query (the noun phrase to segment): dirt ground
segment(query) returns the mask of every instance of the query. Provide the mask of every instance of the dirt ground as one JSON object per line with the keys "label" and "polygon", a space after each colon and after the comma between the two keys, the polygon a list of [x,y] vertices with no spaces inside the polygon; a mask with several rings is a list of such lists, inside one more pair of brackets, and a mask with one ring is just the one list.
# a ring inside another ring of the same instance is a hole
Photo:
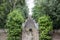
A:
{"label": "dirt ground", "polygon": [[60,35],[56,34],[54,35],[52,40],[60,40]]}
{"label": "dirt ground", "polygon": [[2,29],[0,29],[0,40],[7,40],[7,34],[6,30]]}
{"label": "dirt ground", "polygon": [[[7,40],[7,31],[4,29],[0,29],[0,40]],[[56,30],[53,34],[52,39],[53,40],[60,40],[60,30]]]}
{"label": "dirt ground", "polygon": [[60,30],[55,30],[52,37],[52,40],[60,40]]}

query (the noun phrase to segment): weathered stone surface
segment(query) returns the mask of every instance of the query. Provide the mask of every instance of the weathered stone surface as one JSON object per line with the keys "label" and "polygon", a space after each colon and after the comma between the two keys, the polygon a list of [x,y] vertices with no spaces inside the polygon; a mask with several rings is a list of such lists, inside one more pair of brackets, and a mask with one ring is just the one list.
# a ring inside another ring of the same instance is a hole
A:
{"label": "weathered stone surface", "polygon": [[22,40],[39,40],[39,36],[38,29],[37,30],[38,26],[34,25],[36,24],[34,20],[32,18],[28,18],[26,22],[25,23],[24,28],[23,26],[22,36]]}

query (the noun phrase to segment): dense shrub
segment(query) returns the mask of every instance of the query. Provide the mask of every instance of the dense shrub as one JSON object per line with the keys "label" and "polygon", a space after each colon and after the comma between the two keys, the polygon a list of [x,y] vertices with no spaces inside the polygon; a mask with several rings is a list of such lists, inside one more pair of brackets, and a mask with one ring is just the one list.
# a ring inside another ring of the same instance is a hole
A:
{"label": "dense shrub", "polygon": [[53,27],[52,26],[52,21],[51,21],[49,16],[44,15],[44,16],[39,17],[38,21],[39,27],[39,36],[40,36],[39,40],[51,40],[51,37],[49,33],[50,33],[50,30],[51,32]]}
{"label": "dense shrub", "polygon": [[6,40],[21,40],[21,30],[22,24],[24,21],[24,17],[22,15],[23,12],[20,10],[15,9],[15,10],[8,14],[6,25],[8,29],[8,39]]}

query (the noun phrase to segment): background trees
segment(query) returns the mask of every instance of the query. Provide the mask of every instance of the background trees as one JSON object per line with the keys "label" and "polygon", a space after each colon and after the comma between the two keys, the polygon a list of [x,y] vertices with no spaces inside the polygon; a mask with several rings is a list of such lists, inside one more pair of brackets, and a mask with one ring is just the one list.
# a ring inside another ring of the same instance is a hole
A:
{"label": "background trees", "polygon": [[3,28],[5,24],[6,17],[9,12],[9,8],[7,8],[7,4],[6,0],[0,0],[0,28]]}
{"label": "background trees", "polygon": [[22,15],[26,17],[24,18],[27,18],[27,14],[28,15],[26,10],[27,10],[25,3],[25,0],[0,0],[0,28],[4,28],[4,27],[6,23],[7,15],[15,9],[19,9],[18,8],[22,10],[24,12],[21,14],[24,14]]}
{"label": "background trees", "polygon": [[36,5],[34,9],[34,18],[35,16],[37,19],[38,15],[40,16],[45,14],[48,15],[49,15],[53,22],[53,29],[60,29],[60,1],[58,0],[36,0]]}

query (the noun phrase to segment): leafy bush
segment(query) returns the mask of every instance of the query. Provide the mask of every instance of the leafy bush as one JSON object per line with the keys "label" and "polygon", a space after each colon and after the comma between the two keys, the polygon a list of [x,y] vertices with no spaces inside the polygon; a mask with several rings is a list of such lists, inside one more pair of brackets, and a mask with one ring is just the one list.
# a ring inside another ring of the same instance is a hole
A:
{"label": "leafy bush", "polygon": [[52,31],[52,27],[53,29],[52,25],[52,21],[51,21],[49,16],[43,15],[45,16],[41,16],[38,20],[39,28],[39,33],[40,31],[39,36],[40,36],[39,40],[51,40],[51,36],[49,36],[49,32]]}
{"label": "leafy bush", "polygon": [[22,24],[24,21],[24,17],[22,15],[23,12],[20,10],[15,9],[14,11],[8,14],[6,25],[8,29],[8,40],[21,40],[21,30]]}

